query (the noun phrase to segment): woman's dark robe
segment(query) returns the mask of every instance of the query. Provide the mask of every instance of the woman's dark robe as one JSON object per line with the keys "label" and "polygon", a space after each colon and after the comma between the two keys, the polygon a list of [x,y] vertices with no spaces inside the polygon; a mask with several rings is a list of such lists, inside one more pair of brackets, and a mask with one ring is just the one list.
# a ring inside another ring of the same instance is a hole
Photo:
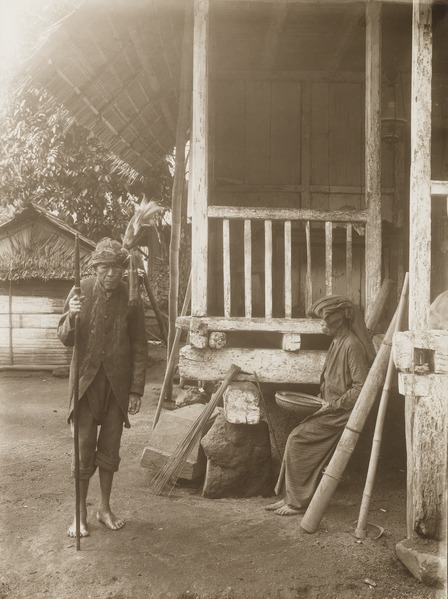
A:
{"label": "woman's dark robe", "polygon": [[334,338],[327,354],[321,378],[321,397],[330,405],[307,418],[291,432],[288,438],[278,480],[275,491],[279,495],[283,495],[286,504],[298,507],[307,506],[317,486],[318,480],[323,468],[328,462],[337,444],[361,390],[369,369],[368,362],[364,348],[358,338],[351,330],[339,337]]}

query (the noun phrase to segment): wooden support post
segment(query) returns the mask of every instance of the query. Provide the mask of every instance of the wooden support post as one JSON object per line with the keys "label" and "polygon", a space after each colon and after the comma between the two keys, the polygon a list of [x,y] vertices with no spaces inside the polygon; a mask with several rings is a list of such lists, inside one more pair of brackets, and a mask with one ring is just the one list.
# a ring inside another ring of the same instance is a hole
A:
{"label": "wooden support post", "polygon": [[410,287],[409,312],[409,329],[415,330],[428,328],[430,299],[431,247],[431,90],[432,68],[432,2],[425,0],[414,0],[413,7],[411,119],[411,157],[410,180],[410,229],[409,233],[410,243],[409,269]]}
{"label": "wooden support post", "polygon": [[208,149],[209,145],[208,106],[208,65],[209,21],[209,0],[194,0],[194,37],[193,60],[193,81],[191,155],[191,166],[189,188],[190,205],[192,206],[192,299],[192,316],[205,316],[207,312],[208,262],[208,218],[207,214],[208,196]]}
{"label": "wooden support post", "polygon": [[169,311],[169,330],[167,348],[167,355],[170,356],[175,336],[176,329],[175,324],[178,313],[179,269],[179,255],[181,234],[182,212],[182,200],[184,191],[186,162],[185,149],[188,137],[188,130],[190,125],[191,115],[192,70],[193,34],[192,10],[187,3],[185,9],[184,32],[183,36],[180,93],[176,135],[175,168],[172,191],[171,231],[169,264],[170,270]]}
{"label": "wooden support post", "polygon": [[381,284],[381,136],[381,26],[382,4],[373,0],[367,0],[366,7],[366,79],[365,140],[365,191],[367,216],[365,246],[366,290],[366,316],[370,312]]}

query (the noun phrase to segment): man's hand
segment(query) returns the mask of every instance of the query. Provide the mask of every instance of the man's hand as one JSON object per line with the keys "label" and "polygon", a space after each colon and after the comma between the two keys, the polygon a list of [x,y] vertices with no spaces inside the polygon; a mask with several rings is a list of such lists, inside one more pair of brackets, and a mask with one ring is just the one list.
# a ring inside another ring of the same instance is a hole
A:
{"label": "man's hand", "polygon": [[141,405],[141,396],[138,396],[140,395],[134,393],[130,393],[129,398],[129,405],[128,410],[129,414],[134,415],[138,413],[140,409]]}
{"label": "man's hand", "polygon": [[75,295],[69,299],[69,316],[70,320],[74,320],[75,316],[79,314],[81,310],[83,301],[85,297],[86,296],[80,295],[82,296]]}

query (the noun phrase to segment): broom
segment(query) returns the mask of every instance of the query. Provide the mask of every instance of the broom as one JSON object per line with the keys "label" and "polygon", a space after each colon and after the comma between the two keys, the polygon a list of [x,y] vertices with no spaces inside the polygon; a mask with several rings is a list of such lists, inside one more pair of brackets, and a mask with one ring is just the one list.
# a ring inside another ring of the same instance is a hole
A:
{"label": "broom", "polygon": [[183,468],[194,446],[198,441],[206,423],[221,399],[227,387],[235,376],[240,372],[240,368],[232,364],[225,378],[222,382],[217,392],[213,394],[212,398],[198,417],[190,429],[163,466],[150,482],[150,487],[156,495],[160,495],[169,484],[173,487]]}

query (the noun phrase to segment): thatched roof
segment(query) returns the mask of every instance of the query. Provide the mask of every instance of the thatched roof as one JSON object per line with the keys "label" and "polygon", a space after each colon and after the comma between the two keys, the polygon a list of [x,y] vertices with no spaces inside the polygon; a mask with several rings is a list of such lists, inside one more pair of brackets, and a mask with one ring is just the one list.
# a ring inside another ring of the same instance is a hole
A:
{"label": "thatched roof", "polygon": [[[49,280],[53,279],[64,280],[73,280],[74,262],[74,242],[77,231],[42,208],[32,204],[9,221],[0,225],[0,280],[15,280],[34,279]],[[90,274],[90,255],[95,246],[94,242],[79,234],[80,246],[81,270],[83,276]]]}
{"label": "thatched roof", "polygon": [[180,60],[184,18],[184,0],[158,0],[154,2],[139,0],[85,0],[79,8],[58,24],[29,65],[28,71],[32,78],[44,87],[78,119],[79,123],[91,129],[112,152],[142,175],[163,159],[174,147],[177,112]]}

